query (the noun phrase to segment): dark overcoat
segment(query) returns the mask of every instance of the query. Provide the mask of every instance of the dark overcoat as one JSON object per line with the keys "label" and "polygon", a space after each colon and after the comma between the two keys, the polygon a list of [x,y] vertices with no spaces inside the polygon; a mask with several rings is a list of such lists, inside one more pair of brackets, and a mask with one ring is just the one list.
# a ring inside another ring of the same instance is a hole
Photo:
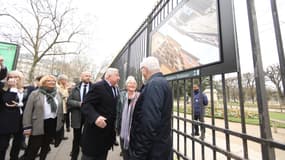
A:
{"label": "dark overcoat", "polygon": [[[81,109],[83,114],[85,115],[86,120],[81,141],[82,150],[83,154],[88,156],[95,157],[104,153],[110,149],[113,145],[115,141],[115,130],[116,110],[117,98],[113,96],[112,89],[106,81],[102,80],[92,85],[91,89],[88,93],[85,98]],[[96,120],[100,116],[106,117],[107,126],[104,128],[100,128],[94,124]]]}

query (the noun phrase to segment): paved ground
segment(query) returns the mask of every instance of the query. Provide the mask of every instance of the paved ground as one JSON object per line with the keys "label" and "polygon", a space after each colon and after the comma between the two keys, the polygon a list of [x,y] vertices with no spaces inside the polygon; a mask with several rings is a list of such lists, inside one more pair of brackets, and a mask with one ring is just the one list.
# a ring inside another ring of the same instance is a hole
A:
{"label": "paved ground", "polygon": [[[70,158],[69,154],[71,150],[72,144],[72,132],[66,132],[66,136],[70,138],[62,142],[62,144],[57,148],[52,148],[51,152],[48,155],[47,160],[69,160]],[[257,159],[261,159],[261,148],[259,144],[249,141],[248,140],[248,145],[249,155],[250,159],[254,160]],[[231,136],[230,141],[231,151],[238,155],[242,155],[243,151],[242,143],[240,138],[238,138]],[[285,144],[285,129],[278,128],[278,133],[272,132],[274,140],[279,142]],[[120,152],[119,147],[115,147],[113,151],[110,149],[108,156],[108,160],[122,160],[122,157],[118,156]],[[250,125],[246,125],[247,131],[248,134],[254,136],[259,137],[260,131],[259,126]],[[225,138],[224,134],[216,132],[216,138],[217,146],[224,148],[226,147]],[[195,142],[195,151],[196,159],[201,159],[201,145]],[[233,123],[229,122],[229,128],[236,131],[241,132],[241,127],[239,123]],[[285,156],[285,150],[276,150],[276,160],[283,160]],[[191,157],[192,145],[191,141],[188,140],[187,143],[186,153],[187,157]],[[211,130],[207,129],[206,133],[206,137],[205,141],[211,144],[212,142],[212,135]],[[205,159],[209,160],[212,159],[212,150],[206,148],[205,151],[206,154]],[[180,136],[180,151],[184,151],[184,138]],[[224,127],[224,121],[222,120],[216,119],[216,126]],[[186,131],[189,135],[191,131],[191,126],[188,122]],[[177,147],[177,136],[174,135],[174,147]],[[225,159],[225,157],[221,155],[217,155],[217,159]],[[182,130],[184,125],[183,121],[180,121],[180,126]],[[9,160],[9,149],[6,155],[6,160]],[[211,124],[210,119],[206,118],[206,123]],[[176,126],[177,121],[174,121],[174,126]],[[22,152],[19,154],[23,154],[23,150]]]}
{"label": "paved ground", "polygon": [[[183,154],[190,159],[192,157],[193,149],[195,154],[195,159],[202,160],[202,145],[196,141],[193,148],[192,141],[188,138],[186,142],[183,136],[177,136],[177,134],[173,135],[174,148],[179,151]],[[257,160],[262,159],[261,150],[261,145],[252,141],[248,141],[248,155],[250,160]],[[230,144],[231,152],[237,155],[243,156],[243,146],[241,138],[237,138],[236,136],[230,136]],[[226,142],[225,133],[220,132],[216,131],[215,136],[216,142],[216,146],[225,150],[226,150]],[[272,136],[274,140],[280,143],[285,144],[285,128],[278,128],[278,132],[274,133],[272,128]],[[256,137],[260,137],[260,127],[256,125],[246,125],[247,134]],[[229,122],[229,129],[237,132],[241,132],[241,123],[235,123]],[[276,160],[284,160],[285,154],[285,150],[281,150],[275,149]],[[212,133],[211,129],[206,129],[206,136],[205,141],[209,144],[213,144]],[[205,156],[204,154],[206,160],[213,160],[213,151],[207,147],[205,147]],[[215,124],[219,127],[224,128],[225,124],[223,119],[215,119]],[[186,124],[186,133],[190,135],[192,130],[192,126],[191,126],[190,122]],[[179,120],[179,130],[184,133],[184,122]],[[217,159],[220,160],[226,159],[224,155],[217,153]],[[205,123],[211,124],[211,119],[205,117]],[[177,129],[178,125],[177,120],[174,120],[173,127]],[[187,116],[188,119],[191,119],[191,116]],[[200,139],[196,135],[195,138]],[[180,116],[184,117],[182,114]]]}
{"label": "paved ground", "polygon": [[[51,152],[48,154],[47,159],[48,160],[70,160],[70,156],[69,156],[72,146],[72,129],[71,132],[66,132],[66,136],[70,139],[66,140],[62,141],[62,142],[59,147],[55,148],[52,146]],[[121,158],[119,155],[120,152],[119,147],[115,146],[113,152],[111,149],[109,152],[108,156],[108,160],[122,160],[122,156]],[[9,160],[9,149],[6,154],[6,156],[5,160]],[[21,151],[20,155],[24,154],[23,153],[23,151]],[[81,156],[80,154],[78,160],[80,160],[80,156]],[[38,160],[37,158],[36,160]]]}

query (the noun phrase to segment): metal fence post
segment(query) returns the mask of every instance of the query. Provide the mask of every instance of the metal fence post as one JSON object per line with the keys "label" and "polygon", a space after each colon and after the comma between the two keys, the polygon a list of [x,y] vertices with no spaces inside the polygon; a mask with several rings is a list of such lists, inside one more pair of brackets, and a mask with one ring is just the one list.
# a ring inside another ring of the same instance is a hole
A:
{"label": "metal fence post", "polygon": [[[260,50],[260,46],[258,30],[255,8],[255,1],[253,0],[247,0],[247,5],[249,24],[250,36],[251,38],[252,52],[254,68],[254,73],[256,85],[256,93],[258,108],[259,116],[260,128],[261,138],[268,139],[268,140],[272,139],[272,135],[270,125],[268,107],[266,92],[265,88],[264,69],[263,71],[262,59]],[[262,154],[262,158],[265,160],[275,160],[275,155],[274,150],[269,144],[265,142],[261,144]]]}

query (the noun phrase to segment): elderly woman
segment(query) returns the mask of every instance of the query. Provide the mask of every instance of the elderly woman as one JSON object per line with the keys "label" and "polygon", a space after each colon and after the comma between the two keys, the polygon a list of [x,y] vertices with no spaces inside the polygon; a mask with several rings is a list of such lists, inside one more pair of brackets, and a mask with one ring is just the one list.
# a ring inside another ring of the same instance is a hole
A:
{"label": "elderly woman", "polygon": [[12,135],[14,136],[14,140],[12,149],[11,150],[10,159],[18,159],[18,156],[20,148],[20,144],[21,136],[19,133],[21,129],[21,117],[22,111],[21,107],[24,106],[19,103],[18,90],[19,89],[21,89],[19,72],[15,71],[12,71],[8,73],[6,81],[3,88],[0,89],[0,160],[5,159],[6,151],[9,145],[9,141]]}
{"label": "elderly woman", "polygon": [[124,160],[128,160],[128,154],[129,142],[131,125],[132,121],[132,117],[136,102],[138,97],[139,97],[140,93],[136,91],[137,87],[137,83],[134,77],[133,76],[129,76],[126,81],[126,91],[122,91],[120,94],[120,98],[117,110],[117,133],[119,133],[120,137],[120,141],[123,157]]}
{"label": "elderly woman", "polygon": [[[68,92],[69,87],[68,78],[66,75],[62,74],[58,76],[58,82],[57,80],[58,85],[58,89],[62,96],[63,102],[63,110],[65,121],[65,126],[67,131],[69,132],[70,130],[70,126],[69,111],[67,109],[67,99],[69,95],[69,90]],[[67,137],[65,137],[63,138],[67,139]]]}
{"label": "elderly woman", "polygon": [[56,78],[51,75],[47,75],[42,77],[40,81],[40,85],[39,89],[32,92],[29,97],[26,106],[24,113],[23,119],[24,135],[30,135],[29,140],[24,159],[29,160],[34,160],[40,148],[41,148],[40,156],[40,160],[45,160],[50,148],[49,146],[52,140],[57,138],[58,134],[57,133],[61,131],[63,126],[63,108],[62,99],[60,94],[56,88]]}

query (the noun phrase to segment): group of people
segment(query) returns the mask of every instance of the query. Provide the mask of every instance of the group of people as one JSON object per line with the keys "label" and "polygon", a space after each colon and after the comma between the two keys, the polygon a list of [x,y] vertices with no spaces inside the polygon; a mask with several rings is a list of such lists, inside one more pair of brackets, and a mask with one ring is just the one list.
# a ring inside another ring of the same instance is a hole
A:
{"label": "group of people", "polygon": [[172,110],[172,92],[168,83],[160,71],[160,67],[158,59],[154,57],[146,57],[140,64],[140,70],[145,80],[143,86],[138,91],[136,79],[130,75],[125,82],[125,89],[119,90],[117,86],[120,79],[118,68],[108,68],[102,81],[95,83],[87,94],[83,102],[81,110],[86,119],[85,125],[83,130],[81,142],[82,152],[82,160],[106,160],[109,151],[116,141],[116,134],[119,135],[123,158],[125,160],[172,160],[171,118]]}
{"label": "group of people", "polygon": [[[44,160],[51,149],[49,145],[54,143],[55,147],[59,145],[62,139],[64,139],[64,127],[63,129],[64,116],[67,112],[67,109],[65,105],[68,94],[66,81],[67,77],[64,75],[59,76],[58,78],[52,75],[45,75],[37,77],[34,85],[24,86],[24,82],[25,78],[22,72],[14,70],[8,72],[3,63],[4,59],[0,55],[0,76],[1,80],[0,87],[0,160],[4,160],[6,156],[6,152],[9,146],[10,139],[13,138],[13,140],[10,151],[10,160],[16,160],[20,159],[25,160],[32,160],[39,156],[41,160]],[[24,154],[20,156],[19,154],[21,149],[25,149]],[[26,135],[28,138],[28,143],[26,146]]]}
{"label": "group of people", "polygon": [[[9,146],[10,139],[13,138],[13,142],[10,150],[10,160],[34,160],[38,155],[40,160],[44,160],[51,149],[50,145],[59,146],[64,136],[64,122],[66,121],[66,131],[70,131],[69,120],[73,129],[73,139],[72,148],[70,155],[72,160],[77,160],[81,149],[82,155],[81,160],[106,160],[109,151],[116,142],[116,135],[119,135],[123,158],[128,159],[171,159],[171,121],[172,99],[172,92],[167,82],[160,71],[159,61],[153,57],[145,58],[140,65],[140,69],[145,81],[144,85],[138,91],[137,81],[133,76],[129,76],[126,81],[125,89],[119,90],[118,83],[120,79],[118,68],[108,68],[102,80],[95,83],[91,83],[91,72],[82,72],[80,76],[81,81],[71,88],[68,84],[68,77],[64,75],[60,75],[56,77],[52,75],[45,75],[37,78],[38,82],[37,85],[24,86],[24,76],[22,72],[16,70],[8,72],[6,67],[3,64],[3,57],[0,57],[0,79],[1,77],[0,89],[0,160],[4,160],[6,156],[6,152]],[[21,145],[25,140],[26,135],[29,139],[24,154],[19,156]]]}
{"label": "group of people", "polygon": [[[136,79],[132,76],[128,76],[123,90],[119,89],[118,84],[120,78],[118,69],[114,68],[108,68],[101,80],[95,83],[91,83],[91,72],[83,71],[80,76],[80,82],[73,86],[69,85],[67,76],[63,75],[56,77],[52,75],[45,75],[37,78],[39,83],[35,86],[24,87],[24,77],[22,73],[18,71],[12,71],[8,73],[6,68],[1,62],[2,57],[0,57],[0,78],[5,79],[5,81],[0,87],[0,160],[4,160],[11,136],[13,140],[10,153],[10,160],[34,160],[38,155],[41,160],[46,159],[47,155],[51,149],[50,144],[54,144],[55,147],[59,146],[64,136],[64,121],[66,124],[66,131],[70,131],[70,122],[73,129],[73,136],[72,149],[70,153],[71,160],[77,160],[80,152],[82,153],[81,160],[107,160],[108,152],[116,143],[116,135],[118,135],[124,160],[172,160],[172,145],[171,120],[173,100],[171,88],[161,72],[158,59],[154,57],[150,57],[144,58],[140,65],[140,71],[145,81],[139,90]],[[27,147],[24,154],[19,159],[19,153],[22,142],[26,140],[24,134],[29,137]],[[197,105],[201,103],[198,99]],[[199,115],[195,118],[199,119]]]}

